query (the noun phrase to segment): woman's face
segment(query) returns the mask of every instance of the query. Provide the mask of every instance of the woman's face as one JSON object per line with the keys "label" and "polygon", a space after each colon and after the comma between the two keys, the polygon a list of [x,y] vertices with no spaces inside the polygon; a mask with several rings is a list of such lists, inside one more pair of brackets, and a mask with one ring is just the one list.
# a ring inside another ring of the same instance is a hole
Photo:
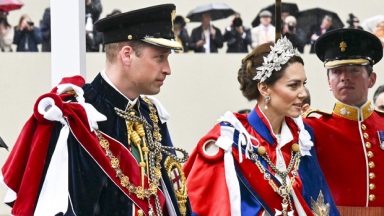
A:
{"label": "woman's face", "polygon": [[268,90],[270,98],[270,102],[268,104],[268,111],[273,113],[274,115],[292,117],[300,117],[302,108],[303,101],[307,96],[304,86],[306,82],[306,75],[304,70],[304,66],[298,62],[294,62],[289,65],[285,70],[282,77],[272,86]]}

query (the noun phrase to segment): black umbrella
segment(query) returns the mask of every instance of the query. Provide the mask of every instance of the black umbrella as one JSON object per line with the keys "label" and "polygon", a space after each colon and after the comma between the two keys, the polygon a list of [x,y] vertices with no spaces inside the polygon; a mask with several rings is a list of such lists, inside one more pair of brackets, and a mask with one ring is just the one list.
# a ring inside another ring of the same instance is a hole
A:
{"label": "black umbrella", "polygon": [[1,137],[0,138],[0,147],[5,148],[7,151],[8,149],[8,147],[5,143]]}
{"label": "black umbrella", "polygon": [[[260,23],[260,17],[259,15],[261,11],[267,10],[271,12],[272,14],[272,24],[275,25],[275,4],[272,4],[260,10],[260,11],[256,17],[252,22],[252,26],[255,27],[259,25]],[[283,12],[287,12],[291,15],[295,15],[299,10],[297,4],[295,3],[286,3],[282,2],[281,5],[281,11]]]}
{"label": "black umbrella", "polygon": [[193,10],[188,13],[187,18],[189,18],[191,22],[201,22],[203,14],[208,13],[211,15],[212,20],[216,20],[226,18],[236,13],[235,12],[235,11],[228,6],[227,4],[223,3],[210,3],[208,4],[200,5]]}
{"label": "black umbrella", "polygon": [[308,35],[311,34],[310,30],[312,26],[316,25],[320,25],[325,15],[331,16],[332,20],[332,24],[333,28],[337,29],[338,28],[343,28],[344,26],[343,22],[341,20],[338,15],[334,12],[320,8],[313,8],[311,9],[304,10],[297,13],[296,14],[297,25],[296,27],[297,29],[301,29],[304,33]]}

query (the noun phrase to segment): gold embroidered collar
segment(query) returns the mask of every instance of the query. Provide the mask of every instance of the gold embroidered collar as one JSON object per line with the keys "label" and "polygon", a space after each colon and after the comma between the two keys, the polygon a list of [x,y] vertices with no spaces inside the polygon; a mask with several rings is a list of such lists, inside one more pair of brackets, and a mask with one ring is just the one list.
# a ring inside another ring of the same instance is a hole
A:
{"label": "gold embroidered collar", "polygon": [[333,113],[339,116],[347,119],[356,121],[360,120],[362,121],[366,119],[373,113],[374,109],[374,108],[371,102],[369,101],[360,107],[351,106],[337,101],[333,110]]}

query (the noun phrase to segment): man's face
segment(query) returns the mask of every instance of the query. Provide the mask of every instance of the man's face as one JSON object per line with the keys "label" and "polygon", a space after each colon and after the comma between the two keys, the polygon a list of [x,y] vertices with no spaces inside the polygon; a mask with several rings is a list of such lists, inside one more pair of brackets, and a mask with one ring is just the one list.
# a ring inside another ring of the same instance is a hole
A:
{"label": "man's face", "polygon": [[266,26],[270,24],[271,22],[271,17],[260,17],[260,22],[261,24]]}
{"label": "man's face", "polygon": [[324,18],[323,17],[322,23],[322,27],[326,29],[330,28],[332,25],[332,21],[328,20],[330,19]]}
{"label": "man's face", "polygon": [[170,66],[168,61],[168,57],[170,53],[170,49],[149,45],[151,46],[145,46],[142,50],[140,56],[136,56],[134,53],[132,54],[131,71],[128,78],[132,85],[131,91],[136,92],[137,96],[141,94],[150,95],[154,95],[159,93],[160,89],[164,82],[166,78],[166,76],[171,74]]}
{"label": "man's face", "polygon": [[335,98],[339,101],[346,104],[359,107],[364,104],[367,100],[368,94],[368,89],[372,87],[375,83],[376,79],[376,75],[373,71],[369,77],[368,72],[364,66],[341,66],[335,68],[329,69],[328,76],[328,80],[329,86]]}
{"label": "man's face", "polygon": [[383,92],[377,96],[375,103],[375,109],[382,111],[384,111],[384,92]]}
{"label": "man's face", "polygon": [[202,25],[205,29],[209,27],[210,27],[211,17],[209,14],[203,14],[202,17]]}

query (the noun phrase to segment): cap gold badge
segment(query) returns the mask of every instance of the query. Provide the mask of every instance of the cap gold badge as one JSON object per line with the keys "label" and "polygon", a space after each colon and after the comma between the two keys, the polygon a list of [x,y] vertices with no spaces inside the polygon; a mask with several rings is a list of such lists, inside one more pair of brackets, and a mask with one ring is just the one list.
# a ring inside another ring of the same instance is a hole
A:
{"label": "cap gold badge", "polygon": [[340,46],[339,46],[342,52],[345,52],[347,47],[347,46],[346,42],[342,41],[340,44]]}

